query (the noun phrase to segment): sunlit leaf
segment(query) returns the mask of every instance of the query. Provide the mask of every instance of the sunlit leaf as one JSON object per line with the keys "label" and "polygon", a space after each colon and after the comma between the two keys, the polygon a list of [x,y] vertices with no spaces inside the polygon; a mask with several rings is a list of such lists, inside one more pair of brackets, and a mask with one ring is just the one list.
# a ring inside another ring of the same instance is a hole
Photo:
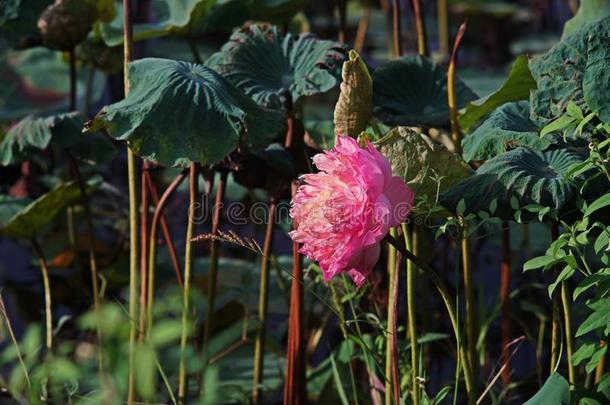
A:
{"label": "sunlit leaf", "polygon": [[486,115],[503,104],[509,102],[514,102],[522,100],[528,100],[530,95],[531,90],[536,88],[536,83],[533,78],[528,66],[528,56],[522,55],[517,57],[506,80],[499,89],[482,99],[470,102],[466,107],[465,111],[459,117],[459,122],[461,127],[466,130],[470,128]]}
{"label": "sunlit leaf", "polygon": [[[475,213],[481,210],[486,210],[487,206],[492,199],[498,199],[498,207],[495,215],[504,219],[512,219],[515,210],[513,204],[521,208],[531,204],[542,207],[550,207],[553,211],[561,213],[571,207],[578,192],[577,184],[578,178],[568,182],[563,178],[573,164],[580,162],[585,159],[580,153],[564,148],[540,151],[520,147],[490,159],[476,170],[476,174],[449,189],[441,195],[441,204],[454,213],[456,206],[461,199],[466,199],[466,213]],[[518,200],[510,204],[514,196]]]}
{"label": "sunlit leaf", "polygon": [[262,109],[217,73],[203,66],[186,62],[152,58],[145,58],[130,64],[130,93],[126,99],[103,108],[92,121],[91,131],[103,126],[113,138],[126,141],[135,152],[145,158],[168,166],[185,165],[192,161],[207,164],[219,162],[238,147],[255,150],[264,148],[276,137],[283,122],[281,112]]}
{"label": "sunlit leaf", "polygon": [[340,70],[343,62],[347,57],[347,51],[341,44],[331,41],[318,39],[312,34],[282,35],[276,26],[254,24],[234,33],[226,44],[206,61],[206,65],[220,73],[257,102],[270,108],[284,108],[289,95],[291,103],[296,103],[303,97],[326,92],[338,85],[340,80]]}
{"label": "sunlit leaf", "polygon": [[[410,55],[386,63],[376,68],[373,74],[373,110],[374,116],[386,124],[394,126],[413,126],[417,125],[432,126],[439,126],[449,123],[449,115],[447,95],[447,79],[446,70],[429,59],[418,55]],[[456,91],[458,108],[464,107],[468,102],[477,99],[476,94],[458,78],[456,82]]]}
{"label": "sunlit leaf", "polygon": [[529,102],[525,101],[507,103],[493,111],[486,120],[470,134],[464,137],[462,143],[464,160],[468,161],[473,160],[487,160],[519,146],[524,146],[539,150],[546,149],[551,143],[548,139],[542,138],[538,135],[539,128],[529,119]]}

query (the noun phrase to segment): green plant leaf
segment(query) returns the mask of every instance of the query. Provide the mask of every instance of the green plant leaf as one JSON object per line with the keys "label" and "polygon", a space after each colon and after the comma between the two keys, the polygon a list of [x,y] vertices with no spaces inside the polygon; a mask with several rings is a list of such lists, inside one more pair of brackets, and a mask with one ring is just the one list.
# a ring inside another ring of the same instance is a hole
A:
{"label": "green plant leaf", "polygon": [[235,32],[219,51],[211,56],[206,62],[207,66],[218,72],[260,104],[277,109],[284,108],[286,104],[285,96],[290,96],[292,104],[296,103],[303,97],[326,92],[338,85],[340,80],[340,70],[343,62],[347,57],[347,50],[340,44],[332,41],[320,40],[311,34],[291,35],[282,35],[276,26],[254,24],[248,27]]}
{"label": "green plant leaf", "polygon": [[[571,101],[583,109],[585,102],[583,87],[583,82],[587,65],[590,44],[599,45],[593,49],[591,65],[590,69],[595,69],[587,75],[594,78],[605,65],[610,58],[607,53],[607,46],[600,46],[604,43],[595,39],[590,43],[590,38],[610,36],[610,16],[595,22],[584,25],[578,30],[569,35],[543,55],[530,59],[529,67],[537,84],[537,89],[532,91],[531,98],[531,119],[542,127],[565,113],[568,105]],[[604,86],[598,86],[597,91],[603,92],[607,91]]]}
{"label": "green plant leaf", "polygon": [[292,17],[296,13],[307,5],[307,0],[253,0],[252,9],[252,13],[255,19],[261,21],[269,21],[278,24],[284,23]]}
{"label": "green plant leaf", "polygon": [[610,16],[610,0],[580,0],[580,4],[576,14],[564,24],[564,27],[562,35],[562,39],[566,38],[571,34],[579,29],[588,23],[594,22],[606,17]]}
{"label": "green plant leaf", "polygon": [[586,217],[591,215],[596,211],[602,208],[606,207],[610,205],[610,194],[606,194],[598,198],[589,205],[585,211],[584,216]]}
{"label": "green plant leaf", "polygon": [[94,130],[104,126],[112,138],[126,141],[137,154],[149,160],[170,166],[186,165],[192,161],[207,164],[219,162],[239,146],[254,150],[262,149],[276,137],[283,123],[283,114],[278,111],[262,109],[217,73],[201,65],[164,59],[146,58],[130,63],[130,93],[126,99],[105,107],[96,115],[89,130]]}
{"label": "green plant leaf", "polygon": [[[446,70],[429,59],[418,55],[409,55],[380,65],[373,73],[373,110],[374,116],[386,124],[393,126],[440,126],[449,122],[449,114],[447,98],[447,77]],[[468,102],[477,98],[476,94],[458,78],[456,82],[456,91],[458,108],[463,108]]]}
{"label": "green plant leaf", "polygon": [[583,321],[576,332],[575,337],[579,337],[587,333],[595,330],[599,328],[610,326],[610,299],[605,297],[587,304],[593,311],[585,321]]}
{"label": "green plant leaf", "polygon": [[587,60],[583,80],[583,93],[584,99],[591,110],[598,115],[601,120],[606,123],[610,122],[610,90],[604,85],[599,85],[602,83],[610,83],[610,37],[593,36],[588,39]]}
{"label": "green plant leaf", "polygon": [[[515,210],[514,206],[522,208],[532,204],[542,208],[547,207],[560,214],[571,207],[578,192],[577,182],[583,179],[577,178],[570,181],[565,181],[564,176],[572,165],[583,160],[583,156],[579,153],[566,148],[540,151],[519,147],[489,160],[479,167],[474,175],[452,187],[441,194],[440,203],[453,213],[461,198],[466,200],[466,213],[476,213],[487,208],[490,200],[498,199],[498,207],[494,216],[509,220],[513,218]],[[530,212],[523,214],[533,216]],[[514,197],[518,200],[511,203]]]}
{"label": "green plant leaf", "polygon": [[[133,29],[133,40],[137,41],[170,35],[193,36],[202,32],[204,18],[217,1],[215,0],[152,0],[152,7],[157,21],[153,23],[146,23],[134,24]],[[122,9],[119,8],[114,19],[108,23],[100,24],[99,31],[105,43],[111,47],[119,45],[123,43],[123,16]]]}
{"label": "green plant leaf", "polygon": [[572,357],[572,361],[574,366],[578,366],[582,362],[589,359],[593,354],[598,346],[597,343],[588,342],[590,343],[585,343],[581,345],[577,351],[573,353]]}
{"label": "green plant leaf", "polygon": [[557,372],[553,372],[548,378],[538,392],[523,405],[570,405],[571,403],[570,386],[567,380]]}
{"label": "green plant leaf", "polygon": [[24,118],[12,127],[9,130],[0,144],[0,165],[7,165],[16,164],[28,159],[34,152],[46,149],[54,137],[72,137],[75,133],[80,133],[82,126],[78,126],[77,121],[78,113],[68,113],[66,114],[53,115],[45,117],[36,117],[31,115]]}
{"label": "green plant leaf", "polygon": [[530,95],[531,90],[536,88],[536,83],[533,78],[528,65],[528,58],[525,54],[517,57],[511,68],[507,79],[500,88],[485,98],[474,101],[468,103],[465,110],[459,117],[459,121],[460,125],[464,130],[468,130],[487,114],[493,111],[498,107],[508,102],[514,102],[522,100],[528,100]]}
{"label": "green plant leaf", "polygon": [[5,195],[0,195],[0,233],[9,237],[30,239],[36,236],[47,225],[52,222],[55,216],[64,209],[67,205],[81,197],[78,185],[73,182],[69,182],[59,186],[43,195],[33,201],[25,200],[21,201]]}
{"label": "green plant leaf", "polygon": [[372,80],[367,67],[360,57],[354,50],[349,51],[349,60],[344,62],[342,70],[342,82],[340,87],[341,91],[334,112],[334,131],[336,135],[347,135],[355,137],[367,128],[368,124],[372,115]]}
{"label": "green plant leaf", "polygon": [[[415,193],[417,197],[428,196],[432,201],[436,201],[439,190],[442,191],[456,184],[470,175],[471,171],[467,164],[456,154],[449,151],[443,146],[433,141],[427,136],[414,131],[407,127],[396,127],[391,130],[381,139],[376,144],[380,151],[390,162],[394,174],[401,177]],[[434,179],[440,177],[440,184]]]}
{"label": "green plant leaf", "polygon": [[541,139],[538,133],[538,128],[529,118],[529,101],[521,101],[520,102],[508,103],[493,111],[483,123],[470,134],[464,137],[462,142],[463,156],[466,161],[477,160],[488,160],[509,150],[522,146],[538,150],[546,149],[551,143],[548,139]]}
{"label": "green plant leaf", "polygon": [[27,2],[22,0],[4,0],[4,4],[0,3],[0,38],[5,39],[10,46],[21,49],[33,46],[37,41],[39,34],[37,23],[39,17],[46,7],[53,3],[51,0],[27,0]]}

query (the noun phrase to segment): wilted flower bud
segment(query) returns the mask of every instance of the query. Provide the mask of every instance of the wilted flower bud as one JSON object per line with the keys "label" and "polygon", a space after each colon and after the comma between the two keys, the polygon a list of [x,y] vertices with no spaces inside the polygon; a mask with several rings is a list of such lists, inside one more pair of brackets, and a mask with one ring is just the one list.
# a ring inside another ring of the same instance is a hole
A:
{"label": "wilted flower bud", "polygon": [[94,4],[88,1],[78,0],[56,0],[54,4],[50,5],[41,15],[37,23],[42,39],[43,44],[48,48],[66,51],[72,50],[77,45],[85,39],[97,17],[97,9]]}

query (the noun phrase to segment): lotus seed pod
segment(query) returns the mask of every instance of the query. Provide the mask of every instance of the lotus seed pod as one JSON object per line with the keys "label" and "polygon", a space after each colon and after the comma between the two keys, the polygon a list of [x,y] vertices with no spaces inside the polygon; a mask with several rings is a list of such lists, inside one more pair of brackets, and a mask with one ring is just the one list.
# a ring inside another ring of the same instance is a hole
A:
{"label": "lotus seed pod", "polygon": [[79,0],[56,0],[54,4],[50,5],[41,15],[37,23],[42,39],[43,44],[49,48],[65,51],[71,50],[77,45],[85,39],[97,17],[97,9],[91,2]]}

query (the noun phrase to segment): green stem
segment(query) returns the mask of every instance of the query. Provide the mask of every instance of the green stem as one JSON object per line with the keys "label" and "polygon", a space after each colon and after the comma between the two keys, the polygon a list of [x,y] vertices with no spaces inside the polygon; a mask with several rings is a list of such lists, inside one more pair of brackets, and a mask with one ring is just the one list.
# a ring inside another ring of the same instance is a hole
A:
{"label": "green stem", "polygon": [[573,346],[571,313],[570,306],[570,297],[569,288],[566,282],[561,282],[561,298],[563,309],[566,344],[566,351],[568,366],[568,370],[569,382],[573,390],[575,381],[575,373],[574,366],[572,362]]}
{"label": "green stem", "polygon": [[17,340],[9,317],[2,297],[1,292],[0,293],[0,312],[2,312],[3,319],[7,330],[11,339],[13,345],[19,362],[25,377],[28,387],[31,388],[31,382],[28,370],[26,366]]}
{"label": "green stem", "polygon": [[464,377],[469,399],[469,403],[474,403],[475,398],[472,391],[473,383],[472,375],[467,354],[462,341],[456,313],[452,298],[443,281],[433,269],[414,255],[390,235],[386,235],[385,240],[394,247],[428,276],[441,296],[449,317],[458,346],[458,353],[461,359],[464,372]]}
{"label": "green stem", "polygon": [[461,247],[462,267],[464,283],[466,310],[466,327],[468,354],[468,361],[475,379],[477,359],[477,354],[476,343],[477,339],[476,316],[476,312],[474,292],[474,285],[471,266],[470,243],[468,238],[466,225],[463,222],[463,232],[461,240]]}
{"label": "green stem", "polygon": [[510,355],[509,346],[511,339],[510,301],[510,257],[511,253],[510,244],[510,230],[508,221],[503,221],[502,226],[502,260],[500,272],[500,292],[501,314],[501,331],[502,353],[502,359],[507,365],[502,374],[502,381],[505,388],[510,384]]}
{"label": "green stem", "polygon": [[[551,352],[550,373],[554,373],[559,361],[560,341],[561,340],[560,333],[560,297],[559,292],[556,288],[552,295],[552,319],[551,342]],[[551,224],[551,237],[554,242],[559,236],[559,227],[557,222],[553,221]],[[559,274],[559,268],[554,268],[554,271],[556,278]]]}
{"label": "green stem", "polygon": [[439,47],[439,51],[441,55],[443,61],[445,61],[448,56],[449,50],[449,44],[448,9],[448,4],[447,0],[437,0],[437,15],[438,25]]}
{"label": "green stem", "polygon": [[187,383],[185,355],[189,329],[190,295],[190,286],[192,263],[192,250],[194,230],[194,221],[195,215],[198,184],[198,168],[197,163],[191,163],[189,178],[189,200],[187,229],[185,241],[184,285],[183,290],[182,328],[180,344],[181,352],[179,371],[179,378],[178,399],[181,404],[186,403],[187,387]]}
{"label": "green stem", "polygon": [[[408,329],[409,337],[411,345],[411,373],[412,395],[412,400],[414,405],[419,405],[419,392],[417,375],[419,370],[418,361],[418,350],[416,326],[415,297],[415,271],[413,262],[408,260],[407,263],[407,307]],[[413,228],[413,238],[409,237],[410,233],[406,223],[402,223],[402,228],[406,249],[411,250],[416,242],[416,230]]]}
{"label": "green stem", "polygon": [[269,265],[272,246],[275,221],[275,213],[277,204],[274,198],[271,198],[269,207],[262,255],[258,307],[259,323],[255,343],[253,375],[253,388],[252,399],[254,404],[260,404],[262,400],[262,390],[264,363],[265,341],[265,335],[267,322],[268,302]]}
{"label": "green stem", "polygon": [[[349,338],[346,323],[345,315],[343,306],[340,300],[335,286],[332,281],[328,284],[331,290],[332,300],[338,317],[339,325],[344,340],[347,342]],[[350,361],[349,369],[350,373],[350,379],[352,391],[353,398],[356,405],[358,404],[358,397],[355,377],[353,367]],[[348,347],[349,355],[351,359],[353,355],[350,347]]]}
{"label": "green stem", "polygon": [[[139,259],[138,254],[138,215],[137,192],[137,170],[136,157],[133,151],[127,146],[128,170],[129,206],[130,248],[129,295],[129,312],[130,322],[128,372],[128,388],[127,401],[128,405],[132,405],[134,402],[135,390],[134,392],[135,347],[137,332],[137,283]],[[124,85],[125,97],[127,97],[129,92],[129,63],[131,60],[133,41],[133,34],[131,14],[131,0],[123,0],[123,14],[124,18],[123,22],[124,30],[123,34],[124,54]]]}
{"label": "green stem", "polygon": [[139,327],[139,338],[143,341],[147,333],[147,314],[148,310],[147,303],[147,298],[149,294],[147,292],[148,287],[147,278],[149,273],[148,268],[149,261],[148,250],[148,239],[149,230],[148,226],[149,212],[149,196],[147,183],[149,179],[148,174],[149,167],[147,162],[143,160],[140,177],[140,203],[141,207],[140,212],[140,272]]}
{"label": "green stem", "polygon": [[461,25],[455,39],[454,44],[449,63],[447,77],[448,99],[448,106],[450,114],[451,136],[456,153],[461,155],[462,151],[461,142],[461,133],[458,118],[458,113],[457,96],[455,86],[455,78],[457,58],[458,49],[466,29],[466,24],[464,21]]}
{"label": "green stem", "polygon": [[[391,325],[396,324],[396,306],[392,292],[396,281],[396,248],[389,244],[388,249],[387,271],[388,273],[388,308],[386,338],[386,347],[385,370],[386,379],[385,384],[385,392],[386,390],[385,401],[385,405],[392,405],[392,394],[393,390],[392,384],[397,382],[393,380],[393,367],[398,366],[393,363],[393,329]],[[391,237],[396,237],[396,229],[392,228],[390,232]],[[398,404],[399,398],[396,398],[396,404]]]}
{"label": "green stem", "polygon": [[50,287],[49,272],[46,259],[42,250],[38,243],[35,239],[31,239],[31,243],[35,252],[38,256],[40,268],[43,280],[43,284],[45,303],[46,333],[46,343],[47,353],[51,353],[53,345],[52,313],[51,289]]}
{"label": "green stem", "polygon": [[196,64],[203,64],[203,60],[200,53],[196,43],[194,39],[189,37],[187,40],[192,55]]}
{"label": "green stem", "polygon": [[[207,348],[211,333],[213,329],[215,300],[217,280],[219,253],[219,241],[215,239],[211,240],[210,257],[210,269],[208,278],[206,315],[204,327],[203,342],[203,352],[206,359],[208,355]],[[213,211],[211,233],[216,236],[220,227],[221,215],[221,210],[224,198],[226,187],[226,182],[228,173],[222,170],[216,192],[216,196]]]}

